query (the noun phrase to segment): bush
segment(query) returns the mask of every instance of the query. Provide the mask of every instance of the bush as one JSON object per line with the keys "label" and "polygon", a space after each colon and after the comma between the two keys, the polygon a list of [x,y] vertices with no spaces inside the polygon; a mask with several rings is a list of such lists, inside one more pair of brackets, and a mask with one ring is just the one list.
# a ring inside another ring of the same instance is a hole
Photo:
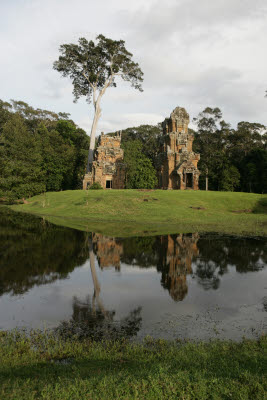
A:
{"label": "bush", "polygon": [[101,185],[99,184],[101,183],[95,182],[89,187],[89,190],[96,190],[103,189]]}

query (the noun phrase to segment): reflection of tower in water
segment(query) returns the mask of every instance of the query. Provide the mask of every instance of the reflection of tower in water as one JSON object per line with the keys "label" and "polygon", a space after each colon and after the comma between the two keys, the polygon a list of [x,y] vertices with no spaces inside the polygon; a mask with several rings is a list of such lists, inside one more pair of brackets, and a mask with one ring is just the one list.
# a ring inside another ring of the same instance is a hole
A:
{"label": "reflection of tower in water", "polygon": [[162,236],[160,239],[161,243],[161,252],[160,263],[157,268],[162,272],[162,278],[161,280],[162,286],[168,290],[172,298],[176,301],[180,301],[184,299],[188,291],[186,276],[192,273],[192,259],[198,255],[197,242],[199,238],[199,234],[196,233],[192,234],[186,234]]}
{"label": "reflection of tower in water", "polygon": [[[197,245],[199,234],[195,233],[193,234],[188,234],[170,235],[155,237],[155,250],[158,254],[158,265],[157,269],[162,273],[161,283],[164,288],[168,289],[171,296],[175,301],[182,301],[188,292],[187,281],[187,275],[192,273],[192,259],[197,256],[199,252]],[[93,256],[93,252],[97,258],[99,267],[102,269],[110,266],[115,267],[116,270],[120,270],[120,264],[122,256],[126,256],[127,250],[123,245],[123,241],[117,239],[104,236],[100,234],[92,234],[92,244],[93,248],[90,252],[90,262],[92,275],[94,283],[95,293],[93,300],[100,301],[99,297],[100,289],[96,276]],[[136,241],[136,238],[131,239]]]}
{"label": "reflection of tower in water", "polygon": [[122,244],[118,242],[115,238],[111,238],[104,236],[100,234],[93,233],[92,236],[93,245],[94,253],[96,254],[99,266],[102,269],[110,266],[114,266],[116,270],[120,271],[120,262],[121,256],[123,252],[123,248]]}
{"label": "reflection of tower in water", "polygon": [[94,289],[92,297],[88,295],[85,299],[81,300],[76,296],[73,297],[73,311],[72,318],[68,321],[63,321],[56,329],[57,332],[66,337],[70,337],[74,335],[79,339],[89,337],[95,340],[110,339],[129,338],[137,334],[141,326],[141,307],[138,307],[129,312],[125,317],[119,319],[115,319],[116,310],[107,310],[104,305],[100,296],[101,289],[96,270],[95,259],[97,256],[99,267],[101,268],[109,266],[115,266],[116,271],[120,269],[120,255],[122,252],[122,246],[117,243],[114,239],[98,234],[87,235],[84,250],[88,248],[89,254],[89,262]]}

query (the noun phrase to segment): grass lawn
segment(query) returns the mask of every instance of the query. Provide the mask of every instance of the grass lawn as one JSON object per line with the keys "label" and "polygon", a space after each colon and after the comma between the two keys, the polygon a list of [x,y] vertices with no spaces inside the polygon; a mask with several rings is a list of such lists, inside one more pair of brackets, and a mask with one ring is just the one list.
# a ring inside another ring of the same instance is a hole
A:
{"label": "grass lawn", "polygon": [[10,399],[23,400],[41,399],[74,400],[153,399],[196,399],[200,400],[217,399],[264,400],[267,393],[267,336],[263,337],[258,341],[244,341],[240,343],[217,341],[209,343],[182,343],[146,340],[143,344],[133,344],[126,342],[92,342],[62,341],[49,335],[39,334],[29,339],[17,336],[13,333],[2,333],[0,337],[0,400]]}
{"label": "grass lawn", "polygon": [[152,235],[159,234],[200,232],[214,232],[243,235],[252,235],[263,236],[267,235],[267,196],[258,194],[222,192],[188,191],[170,191],[156,190],[150,191],[128,190],[95,190],[88,191],[77,190],[73,191],[50,192],[28,199],[28,204],[14,205],[10,207],[16,211],[36,214],[44,217],[51,222],[69,227],[116,236]]}

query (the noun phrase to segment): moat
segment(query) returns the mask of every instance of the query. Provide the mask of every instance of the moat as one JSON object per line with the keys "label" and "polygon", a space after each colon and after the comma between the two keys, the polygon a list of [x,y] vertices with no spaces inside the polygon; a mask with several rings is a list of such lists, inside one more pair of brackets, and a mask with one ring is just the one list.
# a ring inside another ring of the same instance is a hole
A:
{"label": "moat", "polygon": [[103,338],[124,337],[141,339],[148,335],[157,338],[207,340],[212,338],[240,340],[244,337],[255,338],[267,332],[267,238],[245,238],[222,235],[194,233],[146,237],[120,238],[111,238],[99,234],[84,232],[53,225],[43,219],[23,214],[11,212],[1,207],[0,217],[0,330],[9,330],[15,328],[54,329],[67,335],[74,334],[79,337]]}

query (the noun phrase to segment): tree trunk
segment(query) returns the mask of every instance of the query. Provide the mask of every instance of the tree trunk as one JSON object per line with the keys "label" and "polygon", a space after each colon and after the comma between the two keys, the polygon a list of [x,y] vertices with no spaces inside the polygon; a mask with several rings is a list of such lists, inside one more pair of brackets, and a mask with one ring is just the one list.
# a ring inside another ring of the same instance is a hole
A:
{"label": "tree trunk", "polygon": [[99,103],[100,98],[98,101],[96,102],[95,109],[94,117],[91,129],[90,140],[89,152],[88,156],[87,167],[86,171],[87,173],[91,171],[94,154],[95,144],[95,136],[98,122],[101,115],[101,109]]}
{"label": "tree trunk", "polygon": [[94,289],[94,297],[98,298],[99,297],[100,289],[100,284],[99,284],[96,272],[95,265],[95,257],[92,248],[92,246],[89,251],[89,256],[91,273],[93,281]]}
{"label": "tree trunk", "polygon": [[90,144],[88,157],[87,168],[87,174],[92,169],[92,165],[94,153],[95,143],[95,138],[96,130],[99,118],[100,118],[101,114],[100,102],[107,88],[112,84],[114,76],[114,73],[112,73],[105,83],[97,98],[96,95],[97,89],[97,85],[93,86],[93,101],[95,109],[95,112],[91,130],[90,140]]}
{"label": "tree trunk", "polygon": [[206,191],[208,191],[208,170],[206,170]]}
{"label": "tree trunk", "polygon": [[93,304],[93,308],[95,311],[95,299],[99,308],[99,309],[106,318],[107,314],[107,313],[101,300],[99,296],[100,292],[100,285],[97,276],[95,265],[95,255],[94,255],[92,243],[90,243],[89,248],[89,258],[91,273],[93,281],[94,288],[94,292],[92,304]]}

